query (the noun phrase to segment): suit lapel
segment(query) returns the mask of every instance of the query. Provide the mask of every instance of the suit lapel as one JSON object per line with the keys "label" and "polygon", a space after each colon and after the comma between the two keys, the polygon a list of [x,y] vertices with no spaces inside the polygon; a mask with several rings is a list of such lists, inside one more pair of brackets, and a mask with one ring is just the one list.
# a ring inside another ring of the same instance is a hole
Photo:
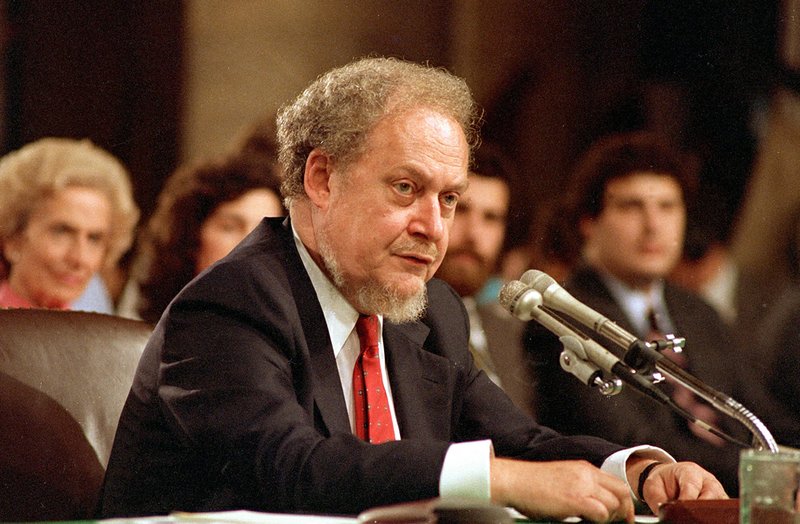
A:
{"label": "suit lapel", "polygon": [[575,278],[572,283],[575,297],[583,302],[588,306],[596,310],[628,331],[635,333],[635,329],[622,308],[613,297],[611,293],[605,285],[597,272],[592,269],[586,268],[576,273]]}
{"label": "suit lapel", "polygon": [[[307,335],[311,358],[314,389],[314,401],[324,424],[330,434],[343,433],[351,433],[349,419],[344,401],[340,379],[330,340],[326,330],[315,330],[304,321],[304,331]],[[325,326],[324,318],[321,318],[317,326]]]}
{"label": "suit lapel", "polygon": [[[287,256],[293,258],[285,266],[294,269],[289,271],[289,278],[301,323],[311,362],[311,380],[297,386],[305,389],[305,398],[313,399],[316,411],[315,416],[319,416],[325,429],[331,434],[352,432],[342,392],[342,388],[325,319],[315,291],[296,249],[292,249]],[[294,248],[294,239],[287,219],[283,226],[288,227],[288,240]]]}
{"label": "suit lapel", "polygon": [[450,439],[450,413],[452,409],[449,402],[442,399],[451,399],[448,391],[452,386],[452,376],[447,359],[425,350],[423,346],[430,329],[421,322],[399,325],[386,322],[384,326],[383,337],[387,358],[387,368],[389,373],[395,410],[402,438],[435,438],[445,440]]}

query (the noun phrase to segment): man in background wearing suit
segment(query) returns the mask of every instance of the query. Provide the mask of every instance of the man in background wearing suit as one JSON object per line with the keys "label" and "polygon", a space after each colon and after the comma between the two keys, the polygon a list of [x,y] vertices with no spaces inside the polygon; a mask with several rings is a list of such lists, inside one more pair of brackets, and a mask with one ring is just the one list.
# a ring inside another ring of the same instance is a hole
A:
{"label": "man in background wearing suit", "polygon": [[442,70],[390,59],[372,58],[358,61],[322,75],[278,115],[278,133],[289,219],[266,219],[236,249],[185,287],[164,313],[146,347],[119,425],[106,476],[100,508],[102,516],[160,514],[175,510],[202,511],[232,509],[353,514],[372,506],[443,496],[465,496],[513,506],[528,515],[582,515],[592,520],[634,519],[630,485],[652,508],[670,499],[717,498],[725,496],[715,478],[696,464],[672,461],[663,451],[647,446],[628,450],[594,437],[564,437],[532,421],[473,364],[468,348],[468,319],[458,296],[443,281],[431,278],[443,258],[458,198],[466,190],[470,149],[477,141],[477,111],[466,84]]}
{"label": "man in background wearing suit", "polygon": [[[735,396],[737,381],[732,337],[714,309],[698,297],[664,281],[681,257],[686,221],[686,204],[694,192],[694,179],[684,168],[681,155],[654,133],[636,132],[607,137],[595,143],[578,163],[566,193],[566,219],[583,240],[582,258],[564,286],[575,298],[647,341],[672,333],[687,340],[682,362],[690,372],[716,389]],[[678,458],[700,462],[719,477],[730,494],[738,492],[736,483],[739,447],[726,442],[677,415],[626,387],[620,395],[605,397],[561,369],[558,355],[563,348],[556,337],[534,322],[530,322],[525,344],[535,371],[539,421],[568,434],[590,434],[628,445],[650,443],[667,448]],[[707,422],[726,423],[713,410],[683,389],[670,386],[675,402]]]}
{"label": "man in background wearing suit", "polygon": [[513,165],[499,148],[483,142],[474,155],[473,166],[469,175],[469,188],[459,201],[449,237],[448,250],[436,275],[453,287],[462,298],[470,320],[470,350],[477,365],[488,374],[490,378],[506,392],[516,405],[533,414],[533,387],[522,344],[522,336],[525,323],[510,315],[496,300],[480,301],[480,295],[498,269],[498,263],[505,240],[510,198],[510,187]]}

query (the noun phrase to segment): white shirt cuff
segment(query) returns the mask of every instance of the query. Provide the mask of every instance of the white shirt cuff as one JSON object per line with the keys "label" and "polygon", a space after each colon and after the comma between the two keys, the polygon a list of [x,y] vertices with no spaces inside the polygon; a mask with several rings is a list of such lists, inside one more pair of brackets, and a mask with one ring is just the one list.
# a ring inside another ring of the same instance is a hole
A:
{"label": "white shirt cuff", "polygon": [[440,476],[439,489],[441,497],[451,497],[468,498],[489,501],[491,497],[490,482],[490,467],[491,459],[494,453],[491,440],[475,441],[451,444],[446,454]]}
{"label": "white shirt cuff", "polygon": [[649,458],[663,462],[673,463],[676,462],[674,458],[662,449],[652,446],[646,445],[642,445],[621,450],[614,453],[605,459],[601,467],[602,470],[619,478],[628,485],[630,491],[634,499],[638,501],[638,497],[633,488],[628,484],[626,472],[626,464],[629,457],[635,454],[636,456]]}

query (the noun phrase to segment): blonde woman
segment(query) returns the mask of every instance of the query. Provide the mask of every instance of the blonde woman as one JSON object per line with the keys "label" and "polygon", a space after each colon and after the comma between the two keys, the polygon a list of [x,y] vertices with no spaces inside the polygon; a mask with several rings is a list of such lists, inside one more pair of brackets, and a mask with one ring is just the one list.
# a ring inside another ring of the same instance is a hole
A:
{"label": "blonde woman", "polygon": [[139,213],[133,199],[130,180],[126,169],[117,158],[88,141],[60,138],[43,138],[6,155],[0,162],[0,307],[34,307],[67,309],[84,291],[93,275],[106,265],[114,264],[130,245]]}

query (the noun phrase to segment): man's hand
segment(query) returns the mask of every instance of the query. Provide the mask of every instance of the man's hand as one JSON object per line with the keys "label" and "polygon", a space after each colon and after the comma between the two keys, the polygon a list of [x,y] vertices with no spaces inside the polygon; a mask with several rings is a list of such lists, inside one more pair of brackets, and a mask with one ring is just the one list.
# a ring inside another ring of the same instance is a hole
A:
{"label": "man's hand", "polygon": [[[691,461],[660,464],[653,468],[642,486],[642,494],[647,504],[653,513],[657,514],[659,505],[671,500],[720,499],[727,499],[728,497],[719,481],[710,473]],[[631,486],[636,487],[638,483],[638,476],[644,468],[652,461],[644,460],[628,465],[628,475]]]}
{"label": "man's hand", "polygon": [[548,517],[563,518],[575,516],[598,522],[623,520],[634,523],[634,509],[630,491],[623,481],[584,461],[527,462],[493,457],[491,465],[491,492],[492,502],[513,507],[527,516],[534,518]]}

